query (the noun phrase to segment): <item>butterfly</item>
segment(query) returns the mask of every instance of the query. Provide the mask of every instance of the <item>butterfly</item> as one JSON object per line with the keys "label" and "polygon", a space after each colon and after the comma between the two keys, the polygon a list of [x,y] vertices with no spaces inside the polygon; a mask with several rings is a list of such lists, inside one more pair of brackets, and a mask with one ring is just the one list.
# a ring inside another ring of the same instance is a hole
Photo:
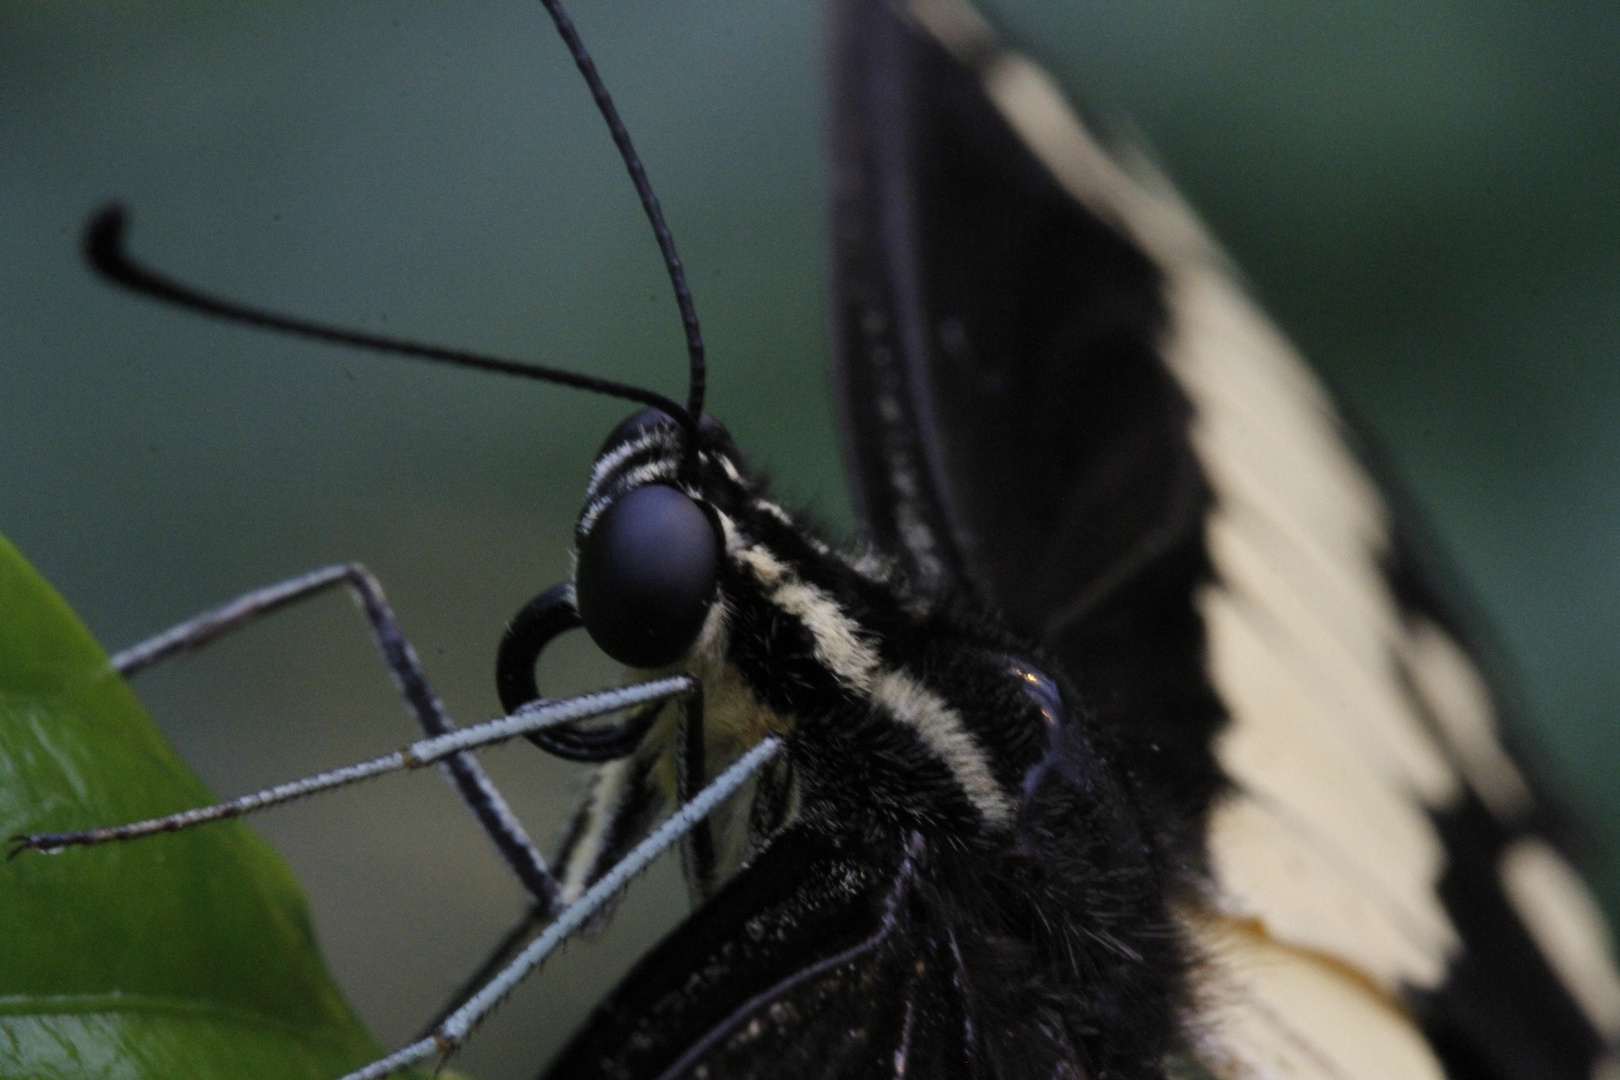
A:
{"label": "butterfly", "polygon": [[[1546,837],[1530,783],[1500,745],[1490,691],[1411,542],[1320,387],[1246,297],[1188,209],[1143,165],[1121,165],[1087,134],[1043,71],[1003,47],[972,9],[944,0],[840,6],[833,20],[834,323],[841,347],[835,375],[859,508],[879,552],[898,553],[903,570],[840,559],[773,532],[774,515],[721,496],[737,578],[721,584],[738,676],[787,743],[792,776],[755,797],[742,870],[630,974],[553,1066],[553,1075],[1160,1076],[1179,1055],[1195,1074],[1296,1077],[1608,1075],[1620,1026],[1620,981],[1598,905]],[[1035,650],[1021,650],[934,600],[936,589],[988,601]],[[754,672],[750,649],[791,652],[814,656],[804,667]],[[1023,703],[1004,678],[1029,682]]]}

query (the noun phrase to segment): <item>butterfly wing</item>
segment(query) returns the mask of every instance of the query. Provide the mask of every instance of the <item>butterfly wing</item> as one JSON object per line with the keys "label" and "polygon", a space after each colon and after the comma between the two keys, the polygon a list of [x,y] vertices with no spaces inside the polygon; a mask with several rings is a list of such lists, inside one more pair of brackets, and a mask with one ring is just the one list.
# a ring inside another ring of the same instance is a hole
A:
{"label": "butterfly wing", "polygon": [[1620,1029],[1620,994],[1603,921],[1578,877],[1543,837],[1530,787],[1496,740],[1493,696],[1410,556],[1395,517],[1317,381],[1249,299],[1187,208],[1141,163],[1123,165],[1097,145],[1041,70],[1000,46],[974,12],[950,0],[914,0],[904,12],[854,0],[840,5],[835,70],[835,246],[839,403],[860,512],[875,538],[908,556],[921,576],[974,590],[1055,651],[1103,721],[1113,726],[1171,849],[1205,869],[1207,891],[1183,915],[1208,957],[1204,1003],[1191,1024],[1205,1062],[1225,1076],[1587,1077]]}
{"label": "butterfly wing", "polygon": [[918,1075],[942,1079],[985,1075],[975,1065],[965,988],[947,931],[942,934],[918,894],[918,875],[910,857],[881,860],[831,850],[800,830],[788,830],[636,966],[548,1070],[549,1077],[832,1077],[859,1080]]}
{"label": "butterfly wing", "polygon": [[[1076,201],[1002,118],[975,71],[885,4],[852,2],[837,6],[834,133],[836,382],[858,511],[880,545],[908,554],[924,577],[977,592],[999,607],[1018,631],[1055,645],[1086,699],[1107,702],[1118,717],[1129,767],[1167,777],[1154,813],[1172,847],[1198,847],[1204,810],[1221,782],[1209,743],[1224,714],[1203,673],[1203,628],[1192,598],[1211,574],[1201,534],[1211,493],[1188,436],[1192,405],[1159,354],[1169,319],[1163,272],[1121,229]],[[982,26],[960,26],[965,48],[994,48]]]}

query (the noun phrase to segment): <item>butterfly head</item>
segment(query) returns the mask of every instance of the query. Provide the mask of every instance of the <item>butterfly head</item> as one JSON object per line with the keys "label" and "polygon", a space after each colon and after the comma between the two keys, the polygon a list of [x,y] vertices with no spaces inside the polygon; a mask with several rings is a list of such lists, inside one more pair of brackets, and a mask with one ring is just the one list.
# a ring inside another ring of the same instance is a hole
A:
{"label": "butterfly head", "polygon": [[634,668],[661,668],[679,661],[693,646],[714,608],[724,551],[726,518],[720,507],[743,481],[733,445],[723,426],[705,414],[698,425],[683,427],[659,409],[647,408],[624,420],[610,435],[599,451],[576,530],[575,596],[582,623],[596,644],[613,659]]}
{"label": "butterfly head", "polygon": [[789,736],[797,773],[820,799],[848,790],[852,804],[894,824],[998,829],[1010,824],[1066,710],[1059,690],[997,621],[942,602],[917,589],[894,563],[867,554],[837,550],[766,496],[722,426],[708,418],[690,426],[650,408],[627,419],[607,438],[597,458],[577,525],[574,592],[580,621],[603,652],[633,668],[686,670],[701,680],[705,694],[703,733],[714,769],[767,733]]}

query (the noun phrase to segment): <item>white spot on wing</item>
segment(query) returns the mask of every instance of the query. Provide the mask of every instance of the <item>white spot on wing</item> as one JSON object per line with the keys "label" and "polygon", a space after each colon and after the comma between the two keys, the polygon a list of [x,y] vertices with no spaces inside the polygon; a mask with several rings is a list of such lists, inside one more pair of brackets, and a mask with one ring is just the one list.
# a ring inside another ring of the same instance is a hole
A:
{"label": "white spot on wing", "polygon": [[[1197,409],[1192,436],[1219,500],[1206,529],[1218,581],[1200,600],[1208,634],[1210,675],[1232,718],[1215,748],[1223,767],[1241,789],[1263,797],[1270,818],[1228,812],[1212,817],[1209,841],[1222,908],[1258,919],[1278,940],[1321,951],[1365,973],[1388,993],[1402,984],[1436,987],[1460,941],[1435,891],[1446,855],[1426,809],[1455,801],[1459,779],[1401,680],[1394,656],[1405,647],[1405,631],[1377,560],[1386,538],[1382,504],[1342,449],[1318,393],[1284,394],[1297,377],[1262,378],[1239,351],[1217,349],[1191,334],[1175,338],[1167,349]],[[1266,384],[1240,404],[1211,372],[1223,366],[1238,371],[1237,385]],[[1254,412],[1262,405],[1280,414],[1273,424]]]}
{"label": "white spot on wing", "polygon": [[1427,620],[1416,620],[1413,625],[1405,657],[1409,675],[1480,799],[1500,818],[1509,821],[1530,808],[1531,794],[1522,774],[1498,742],[1494,711],[1489,691],[1470,659],[1449,635]]}
{"label": "white spot on wing", "polygon": [[1620,977],[1613,962],[1613,944],[1603,913],[1571,865],[1546,842],[1536,838],[1523,838],[1510,845],[1501,856],[1498,872],[1504,892],[1545,958],[1594,1026],[1610,1042],[1620,1036]]}

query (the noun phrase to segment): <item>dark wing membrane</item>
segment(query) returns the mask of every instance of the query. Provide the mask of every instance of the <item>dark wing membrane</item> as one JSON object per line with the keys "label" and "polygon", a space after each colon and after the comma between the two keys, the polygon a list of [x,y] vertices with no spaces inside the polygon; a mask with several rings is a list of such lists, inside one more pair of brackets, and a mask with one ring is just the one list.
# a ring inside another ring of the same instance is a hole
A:
{"label": "dark wing membrane", "polygon": [[1222,713],[1202,674],[1203,636],[1191,598],[1208,571],[1201,538],[1208,491],[1186,433],[1190,405],[1158,355],[1168,316],[1160,270],[1114,226],[1079,204],[1029,151],[984,95],[978,75],[883,2],[843,0],[834,6],[834,248],[838,399],[858,509],[874,541],[917,564],[924,578],[969,589],[999,607],[1016,629],[1055,648],[1084,695],[1119,717],[1128,766],[1164,778],[1155,815],[1175,848],[1192,849],[1219,779],[1208,746]]}
{"label": "dark wing membrane", "polygon": [[[819,1032],[828,1022],[827,988],[872,977],[873,962],[886,934],[883,885],[868,865],[843,858],[790,830],[642,960],[593,1014],[544,1075],[557,1078],[598,1077],[648,1078],[686,1076],[712,1058],[744,1059],[763,1053],[770,1057],[817,1050],[817,1045],[795,1036]],[[831,1003],[838,1011],[832,1026],[862,1027],[869,999],[856,995]],[[746,1067],[722,1075],[771,1075],[770,1071]],[[761,1025],[769,1025],[771,1038],[762,1038]],[[783,1031],[788,1022],[802,1030]]]}
{"label": "dark wing membrane", "polygon": [[977,15],[953,0],[837,0],[833,39],[836,381],[857,506],[875,542],[911,563],[922,579],[972,590],[1053,652],[1113,736],[1169,851],[1205,871],[1209,891],[1183,913],[1207,953],[1209,994],[1191,1026],[1205,1062],[1223,1076],[1569,1078],[1620,1071],[1602,1048],[1620,1033],[1620,991],[1602,918],[1573,870],[1542,837],[1531,789],[1497,740],[1494,698],[1438,602],[1420,588],[1399,525],[1318,383],[1246,296],[1191,214],[1149,169],[1123,167],[1098,147],[1038,68],[1000,46]]}
{"label": "dark wing membrane", "polygon": [[1188,407],[1156,353],[1166,320],[1161,274],[1125,237],[1075,202],[1001,120],[971,71],[881,2],[844,0],[836,5],[834,121],[835,273],[839,398],[859,510],[873,538],[927,566],[932,557],[949,583],[976,587],[1001,600],[1021,629],[1034,633],[1084,597],[1166,523],[1194,532],[1201,519],[1201,486],[1185,432]]}
{"label": "dark wing membrane", "polygon": [[975,1062],[959,971],[946,934],[924,934],[914,863],[903,854],[890,862],[851,858],[790,830],[640,962],[544,1074],[561,1080],[598,1076],[642,1080],[688,1077],[871,1080],[912,1076],[946,1079],[987,1075]]}

